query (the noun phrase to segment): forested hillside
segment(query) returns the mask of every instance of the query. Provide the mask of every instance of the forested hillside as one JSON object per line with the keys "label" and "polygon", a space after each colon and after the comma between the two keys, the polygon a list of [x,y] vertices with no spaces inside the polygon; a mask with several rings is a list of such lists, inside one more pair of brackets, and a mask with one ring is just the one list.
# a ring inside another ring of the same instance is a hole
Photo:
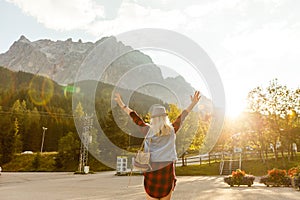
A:
{"label": "forested hillside", "polygon": [[[50,151],[65,151],[67,145],[63,142],[71,141],[65,138],[72,137],[78,142],[73,143],[75,152],[78,151],[79,140],[75,125],[72,109],[72,93],[76,91],[72,85],[66,86],[62,86],[47,78],[23,72],[13,72],[4,68],[0,68],[0,156],[0,163],[5,163],[9,162],[13,154],[27,151],[40,152],[43,128],[47,127],[44,140],[43,151]],[[127,143],[119,139],[127,136],[117,126],[112,118],[111,101],[111,94],[114,87],[110,85],[102,83],[98,83],[96,94],[96,107],[97,117],[101,125],[109,135],[110,139],[121,148],[125,148]],[[131,102],[136,110],[141,111],[138,102],[142,101],[149,107],[155,103],[164,104],[161,101],[138,93],[134,93]],[[81,88],[79,92],[86,96],[88,92]],[[140,140],[132,138],[132,144]],[[77,155],[73,155],[74,159],[78,159]]]}

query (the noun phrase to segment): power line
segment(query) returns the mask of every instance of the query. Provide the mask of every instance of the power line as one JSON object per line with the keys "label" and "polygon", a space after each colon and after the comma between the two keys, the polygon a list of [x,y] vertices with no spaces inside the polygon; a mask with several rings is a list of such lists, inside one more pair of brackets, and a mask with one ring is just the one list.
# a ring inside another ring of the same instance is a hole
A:
{"label": "power line", "polygon": [[78,116],[67,114],[58,113],[46,112],[40,111],[42,112],[38,112],[22,113],[18,113],[10,111],[0,111],[0,115],[21,115],[25,116],[29,114],[35,116],[52,117],[70,118],[79,118]]}

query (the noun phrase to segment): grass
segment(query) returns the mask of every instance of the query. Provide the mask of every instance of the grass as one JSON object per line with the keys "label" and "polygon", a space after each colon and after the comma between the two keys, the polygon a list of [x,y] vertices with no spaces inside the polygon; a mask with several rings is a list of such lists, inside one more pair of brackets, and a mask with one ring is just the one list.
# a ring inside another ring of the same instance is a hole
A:
{"label": "grass", "polygon": [[271,159],[267,160],[264,164],[261,160],[255,160],[243,161],[242,165],[242,169],[246,171],[246,173],[258,176],[266,175],[268,171],[274,168],[283,169],[287,170],[293,167],[300,165],[300,157],[298,156],[295,160],[291,161],[287,161],[286,159],[279,158],[277,162],[276,163],[275,159]]}
{"label": "grass", "polygon": [[[268,170],[270,170],[274,168],[283,169],[287,170],[293,167],[300,165],[300,155],[293,160],[294,161],[289,161],[285,159],[279,158],[277,162],[273,159],[269,159],[268,161],[264,163],[260,160],[259,159],[253,160],[242,161],[242,170],[243,170],[248,174],[250,174],[256,176],[262,176],[267,174]],[[180,166],[176,167],[176,175],[179,176],[196,176],[205,175],[209,176],[214,175],[219,175],[219,170],[220,162],[214,162],[209,165],[210,164],[206,163],[201,165],[198,164],[196,165]]]}
{"label": "grass", "polygon": [[[75,160],[71,160],[66,163],[64,167],[57,169],[55,163],[55,159],[58,155],[58,153],[56,152],[43,152],[42,154],[38,153],[28,154],[15,154],[11,162],[8,163],[2,166],[3,170],[3,171],[16,172],[53,172],[64,171],[73,172],[77,170],[78,168],[78,162],[80,161]],[[104,165],[97,160],[91,156],[89,156],[89,161],[90,169],[93,171],[105,171],[112,170],[112,169]]]}
{"label": "grass", "polygon": [[27,154],[23,154],[25,155],[20,154],[16,154],[11,162],[8,163],[3,166],[3,171],[22,172],[27,172],[40,171],[47,172],[54,171],[55,169],[54,164],[55,162],[54,157],[58,155],[57,154],[56,152],[46,152],[48,153],[37,154],[39,153]]}
{"label": "grass", "polygon": [[184,166],[180,167],[176,167],[176,175],[179,176],[196,176],[203,175],[208,176],[215,175],[219,175],[219,163],[217,162],[209,164],[196,165]]}
{"label": "grass", "polygon": [[[57,152],[46,152],[41,154],[33,153],[35,154],[16,154],[11,162],[4,165],[3,167],[3,171],[20,172],[32,172],[36,171],[41,172],[70,171],[76,171],[78,167],[78,161],[74,161],[67,163],[70,165],[58,170],[55,166],[55,157],[57,156]],[[292,167],[300,165],[300,156],[297,156],[294,161],[289,161],[286,159],[279,158],[276,163],[273,158],[264,163],[259,159],[250,159],[242,161],[242,170],[245,170],[247,174],[251,174],[255,176],[259,176],[266,175],[268,170],[275,168],[288,170]],[[181,176],[194,176],[207,175],[205,176],[219,175],[219,170],[220,162],[212,160],[211,159],[211,163],[204,162],[203,161],[201,165],[197,164],[180,167],[182,166],[176,166],[176,175]],[[90,157],[89,160],[90,169],[95,172],[101,171],[114,170],[107,167],[92,157]]]}

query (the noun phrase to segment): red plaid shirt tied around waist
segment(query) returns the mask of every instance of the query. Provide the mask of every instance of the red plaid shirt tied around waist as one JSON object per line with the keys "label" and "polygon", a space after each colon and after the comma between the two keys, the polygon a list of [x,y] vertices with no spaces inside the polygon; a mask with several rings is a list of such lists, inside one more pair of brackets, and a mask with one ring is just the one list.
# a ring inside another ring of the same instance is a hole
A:
{"label": "red plaid shirt tied around waist", "polygon": [[175,188],[176,179],[174,165],[172,161],[172,163],[160,162],[157,163],[152,163],[151,165],[154,170],[149,172],[145,172],[144,175],[144,188],[148,195],[155,198],[160,198],[164,197],[168,195],[172,189],[173,185],[173,183]]}

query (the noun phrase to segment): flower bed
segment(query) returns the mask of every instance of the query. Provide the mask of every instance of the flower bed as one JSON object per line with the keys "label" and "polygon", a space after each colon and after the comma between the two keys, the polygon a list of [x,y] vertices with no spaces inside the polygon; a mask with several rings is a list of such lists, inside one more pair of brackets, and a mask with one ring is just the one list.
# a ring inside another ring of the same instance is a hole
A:
{"label": "flower bed", "polygon": [[227,176],[224,177],[224,182],[225,182],[232,187],[235,185],[239,186],[242,185],[247,185],[249,188],[253,184],[255,177],[251,175],[248,175],[243,171],[239,169],[235,170],[237,171],[233,171],[231,175]]}
{"label": "flower bed", "polygon": [[297,189],[300,190],[300,178],[298,175],[297,177],[293,177],[291,181],[292,186]]}
{"label": "flower bed", "polygon": [[291,183],[293,187],[300,190],[300,166],[296,167],[294,167],[290,169],[289,169],[288,173],[291,178]]}
{"label": "flower bed", "polygon": [[268,175],[261,177],[260,182],[261,183],[265,184],[267,187],[272,186],[287,186],[287,187],[291,185],[291,178],[288,176],[287,175],[286,170],[283,170],[274,168],[274,169],[268,171]]}

